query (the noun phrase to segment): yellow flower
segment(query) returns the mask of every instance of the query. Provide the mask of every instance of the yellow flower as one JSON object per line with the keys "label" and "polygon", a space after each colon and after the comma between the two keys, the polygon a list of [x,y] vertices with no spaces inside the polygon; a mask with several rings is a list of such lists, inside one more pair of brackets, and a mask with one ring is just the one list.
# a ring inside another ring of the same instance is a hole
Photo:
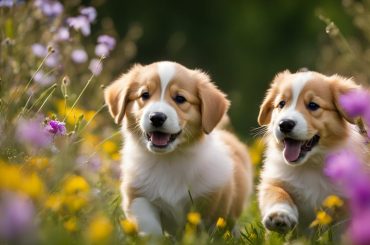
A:
{"label": "yellow flower", "polygon": [[73,175],[69,177],[64,181],[63,190],[66,194],[73,194],[81,192],[83,193],[87,193],[90,189],[90,187],[86,180],[83,177],[79,176]]}
{"label": "yellow flower", "polygon": [[62,205],[63,201],[63,196],[62,196],[58,194],[50,194],[45,203],[45,207],[49,208],[50,209],[55,212],[59,211]]}
{"label": "yellow flower", "polygon": [[332,221],[332,217],[324,211],[318,211],[316,215],[316,219],[311,223],[310,227],[313,227],[319,225],[327,225],[331,223]]}
{"label": "yellow flower", "polygon": [[188,222],[191,224],[196,225],[200,224],[201,221],[201,217],[199,213],[197,212],[189,212],[187,216]]}
{"label": "yellow flower", "polygon": [[331,195],[327,197],[323,202],[323,206],[329,208],[334,208],[343,206],[343,202],[338,196],[334,195]]}
{"label": "yellow flower", "polygon": [[262,159],[262,157],[264,149],[264,144],[262,139],[256,139],[253,143],[249,148],[249,152],[251,157],[251,160],[254,165],[261,163]]}
{"label": "yellow flower", "polygon": [[31,174],[23,177],[22,188],[21,188],[23,192],[27,194],[31,197],[34,198],[42,197],[45,191],[44,183],[42,181],[39,177],[39,176],[34,173]]}
{"label": "yellow flower", "polygon": [[110,155],[114,153],[116,153],[116,152],[118,149],[117,145],[112,141],[110,140],[105,141],[102,145],[102,148],[104,152]]}
{"label": "yellow flower", "polygon": [[111,155],[111,159],[115,161],[119,161],[121,159],[121,155],[119,153],[115,153]]}
{"label": "yellow flower", "polygon": [[216,227],[220,229],[224,228],[226,226],[226,222],[224,218],[220,217],[219,217],[216,223]]}
{"label": "yellow flower", "polygon": [[76,232],[78,227],[77,224],[77,218],[75,217],[71,217],[71,218],[64,222],[63,225],[66,230],[70,232]]}
{"label": "yellow flower", "polygon": [[76,212],[80,210],[87,205],[88,201],[88,199],[86,195],[82,194],[77,194],[79,195],[67,195],[65,196],[63,201],[64,205],[68,208],[68,210],[72,212]]}
{"label": "yellow flower", "polygon": [[62,117],[67,116],[66,118],[66,122],[69,124],[74,125],[77,121],[80,116],[83,115],[84,119],[87,121],[91,120],[95,113],[94,111],[86,111],[80,108],[76,107],[72,110],[72,108],[68,107],[66,109],[65,105],[65,101],[64,100],[60,100],[57,102],[57,106],[58,114],[64,116]]}
{"label": "yellow flower", "polygon": [[49,166],[49,159],[45,157],[33,157],[28,160],[28,164],[32,167],[33,167],[38,170],[43,170]]}
{"label": "yellow flower", "polygon": [[106,216],[99,215],[94,218],[93,219],[88,227],[87,234],[89,240],[93,242],[100,242],[104,241],[109,237],[113,230],[113,227],[108,218],[104,217]]}
{"label": "yellow flower", "polygon": [[124,232],[129,235],[132,235],[137,233],[137,227],[135,223],[127,219],[125,219],[120,221],[121,226]]}

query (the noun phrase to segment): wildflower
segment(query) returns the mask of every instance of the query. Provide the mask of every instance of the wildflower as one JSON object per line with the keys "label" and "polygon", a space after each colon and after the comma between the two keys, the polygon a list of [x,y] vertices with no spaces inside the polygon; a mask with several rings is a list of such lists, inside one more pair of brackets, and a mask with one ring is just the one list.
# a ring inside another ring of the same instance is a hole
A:
{"label": "wildflower", "polygon": [[97,14],[97,13],[96,9],[93,7],[85,7],[80,10],[81,15],[85,16],[91,24],[96,18]]}
{"label": "wildflower", "polygon": [[67,194],[73,194],[81,192],[85,193],[90,191],[90,187],[89,185],[83,177],[75,175],[68,177],[65,181],[63,187],[63,191]]}
{"label": "wildflower", "polygon": [[14,4],[14,0],[0,0],[0,7],[9,7],[9,8],[13,6]]}
{"label": "wildflower", "polygon": [[52,67],[53,68],[59,65],[60,64],[60,60],[61,58],[59,52],[55,51],[53,52],[46,58],[45,63],[48,67]]}
{"label": "wildflower", "polygon": [[13,193],[7,192],[2,195],[0,200],[0,237],[4,239],[14,241],[22,237],[26,236],[30,239],[35,228],[34,219],[35,212],[33,203],[30,199],[25,196]]}
{"label": "wildflower", "polygon": [[222,228],[226,227],[226,222],[224,218],[220,217],[219,217],[216,223],[216,227],[220,229],[224,229]]}
{"label": "wildflower", "polygon": [[44,57],[46,56],[48,52],[46,47],[43,45],[39,43],[36,43],[31,46],[33,54],[38,57]]}
{"label": "wildflower", "polygon": [[331,195],[327,197],[326,198],[323,202],[323,206],[329,208],[338,208],[343,206],[343,202],[338,196],[334,195]]}
{"label": "wildflower", "polygon": [[108,154],[112,154],[116,152],[118,149],[117,145],[112,141],[110,140],[105,141],[102,145],[102,148],[104,152]]}
{"label": "wildflower", "polygon": [[69,26],[73,28],[77,31],[81,31],[81,33],[85,36],[86,36],[90,35],[90,31],[91,32],[89,19],[85,16],[79,16],[75,17],[71,17],[67,19],[67,22]]}
{"label": "wildflower", "polygon": [[78,227],[77,226],[77,218],[74,216],[73,216],[63,223],[64,228],[68,231],[71,232],[76,232]]}
{"label": "wildflower", "polygon": [[316,215],[316,219],[311,223],[310,227],[313,227],[319,225],[327,225],[331,223],[333,219],[332,218],[331,216],[324,211],[320,210],[322,211],[318,211]]}
{"label": "wildflower", "polygon": [[62,206],[63,202],[63,196],[59,194],[52,194],[48,196],[45,203],[45,207],[55,212],[59,211]]}
{"label": "wildflower", "polygon": [[124,232],[128,235],[132,235],[136,234],[138,230],[136,224],[133,222],[127,219],[125,219],[120,221],[120,224]]}
{"label": "wildflower", "polygon": [[101,72],[103,67],[102,66],[102,62],[97,59],[92,59],[90,62],[89,67],[88,67],[91,72],[96,76],[98,76]]}
{"label": "wildflower", "polygon": [[99,215],[99,216],[94,217],[90,224],[88,228],[87,235],[89,240],[93,242],[100,242],[104,241],[109,237],[113,230],[113,227],[108,218],[104,217],[106,216]]}
{"label": "wildflower", "polygon": [[50,120],[47,124],[46,128],[48,132],[52,134],[53,135],[65,135],[66,133],[66,129],[65,124],[66,123],[55,120]]}
{"label": "wildflower", "polygon": [[355,243],[353,244],[361,245],[365,245],[370,244],[370,234],[369,230],[370,222],[370,209],[369,209],[359,215],[352,217],[352,219],[349,230],[351,238],[351,240]]}
{"label": "wildflower", "polygon": [[347,113],[350,117],[356,117],[365,115],[368,110],[370,110],[370,95],[367,91],[358,89],[358,90],[353,91],[343,95],[339,97],[339,102],[341,106]]}
{"label": "wildflower", "polygon": [[55,17],[59,15],[63,12],[63,6],[59,1],[53,0],[35,0],[34,4],[37,7],[41,10],[44,15],[51,17]]}
{"label": "wildflower", "polygon": [[187,216],[187,219],[189,223],[193,225],[197,225],[200,224],[201,220],[201,217],[199,213],[197,212],[189,212]]}
{"label": "wildflower", "polygon": [[95,54],[98,56],[108,56],[110,51],[113,50],[116,44],[116,42],[114,38],[108,35],[102,35],[98,37],[98,44],[95,49]]}
{"label": "wildflower", "polygon": [[70,38],[70,34],[68,28],[64,27],[60,27],[62,28],[59,28],[57,32],[56,39],[59,41],[64,41],[69,39]]}
{"label": "wildflower", "polygon": [[65,195],[63,198],[63,204],[70,212],[74,213],[80,210],[88,204],[88,197],[86,194],[82,193],[78,194],[70,195]]}
{"label": "wildflower", "polygon": [[263,139],[256,139],[250,147],[249,146],[249,151],[251,158],[252,163],[256,165],[257,164],[261,163],[263,153],[264,149],[264,144],[262,140]]}
{"label": "wildflower", "polygon": [[34,79],[34,81],[41,85],[45,86],[50,84],[55,80],[55,76],[51,75],[49,75],[45,73],[41,70],[40,70],[36,72],[33,79]]}
{"label": "wildflower", "polygon": [[223,235],[223,239],[226,240],[228,240],[232,238],[232,235],[230,231],[228,229]]}
{"label": "wildflower", "polygon": [[51,144],[52,142],[52,138],[50,134],[42,127],[42,123],[40,119],[40,117],[37,117],[39,118],[29,120],[21,119],[19,120],[17,124],[16,135],[17,140],[21,143],[29,144],[30,146],[41,147],[45,147]]}
{"label": "wildflower", "polygon": [[88,57],[87,56],[87,52],[86,54],[85,50],[81,49],[76,49],[72,51],[71,56],[72,60],[76,63],[82,63],[86,62],[86,61]]}
{"label": "wildflower", "polygon": [[27,162],[31,167],[36,169],[37,170],[42,170],[48,167],[49,165],[49,159],[46,157],[31,157],[31,158],[27,160]]}

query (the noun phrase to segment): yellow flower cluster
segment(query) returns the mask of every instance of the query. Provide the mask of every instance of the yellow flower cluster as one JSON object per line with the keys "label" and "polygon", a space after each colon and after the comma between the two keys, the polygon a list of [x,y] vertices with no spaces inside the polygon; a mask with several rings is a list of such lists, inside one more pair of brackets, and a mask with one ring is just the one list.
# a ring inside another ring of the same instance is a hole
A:
{"label": "yellow flower cluster", "polygon": [[90,187],[86,180],[80,176],[74,175],[68,177],[63,183],[61,191],[53,194],[49,195],[45,204],[46,207],[55,212],[59,212],[62,208],[66,208],[70,212],[74,213],[80,210],[87,205],[89,199],[89,195]]}
{"label": "yellow flower cluster", "polygon": [[94,116],[96,112],[94,111],[86,111],[80,108],[76,107],[72,108],[68,107],[65,106],[65,102],[63,100],[59,100],[56,104],[58,112],[58,114],[64,117],[65,115],[66,117],[66,122],[71,125],[74,125],[78,120],[80,116],[83,116],[86,121],[87,121],[91,120]]}
{"label": "yellow flower cluster", "polygon": [[255,165],[259,164],[261,163],[264,149],[265,148],[263,140],[261,138],[257,138],[249,148],[249,151],[252,163]]}
{"label": "yellow flower cluster", "polygon": [[133,235],[137,234],[138,228],[137,230],[137,225],[133,222],[127,219],[125,219],[120,221],[120,224],[122,228],[125,233],[125,234],[129,235]]}
{"label": "yellow flower cluster", "polygon": [[100,243],[107,240],[112,232],[113,230],[113,226],[108,218],[102,215],[97,215],[99,216],[94,217],[88,226],[87,235],[88,240],[94,243]]}
{"label": "yellow flower cluster", "polygon": [[43,182],[38,175],[34,172],[30,172],[23,170],[19,167],[15,165],[7,164],[0,161],[0,190],[5,190],[22,193],[27,195],[34,199],[42,198],[45,194],[45,186]]}
{"label": "yellow flower cluster", "polygon": [[322,205],[326,209],[324,210],[320,210],[316,213],[316,217],[314,221],[311,223],[310,227],[321,226],[326,226],[332,223],[333,219],[332,215],[335,214],[336,209],[342,207],[344,203],[343,202],[338,196],[334,195],[330,195],[324,200]]}
{"label": "yellow flower cluster", "polygon": [[196,225],[200,224],[201,220],[201,215],[197,212],[189,212],[187,216],[187,219],[189,223],[196,226]]}

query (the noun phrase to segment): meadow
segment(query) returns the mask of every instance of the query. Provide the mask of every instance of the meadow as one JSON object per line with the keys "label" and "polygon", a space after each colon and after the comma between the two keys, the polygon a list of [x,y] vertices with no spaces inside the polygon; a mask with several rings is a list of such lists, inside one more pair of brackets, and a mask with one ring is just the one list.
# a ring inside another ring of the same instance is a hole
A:
{"label": "meadow", "polygon": [[[0,0],[0,244],[195,244],[334,244],[331,227],[340,222],[350,222],[350,227],[342,243],[370,244],[370,236],[364,227],[370,226],[370,178],[361,172],[351,171],[347,164],[357,163],[356,157],[345,152],[330,159],[335,162],[342,162],[344,174],[337,174],[341,169],[334,169],[329,176],[347,186],[353,184],[345,181],[348,172],[367,180],[367,189],[361,193],[362,206],[352,212],[353,221],[335,221],[335,213],[344,205],[337,196],[329,196],[317,211],[317,217],[311,224],[312,234],[308,236],[294,232],[284,235],[266,232],[262,224],[255,195],[239,221],[240,235],[236,236],[226,229],[225,220],[219,219],[214,230],[206,231],[202,225],[202,217],[195,211],[188,214],[183,236],[177,242],[170,237],[157,238],[139,236],[135,225],[125,218],[121,209],[121,199],[119,191],[120,177],[120,149],[122,142],[118,126],[113,124],[103,100],[103,88],[114,79],[111,70],[129,65],[136,52],[135,44],[141,34],[140,27],[132,25],[125,37],[118,39],[114,29],[109,23],[93,34],[92,29],[98,14],[95,8],[90,6],[77,6],[67,1],[63,4],[55,0],[16,1],[10,0]],[[323,47],[323,56],[319,65],[325,71],[339,70],[353,75],[365,84],[370,77],[370,53],[366,45],[370,43],[370,30],[368,24],[370,11],[364,7],[348,6],[355,19],[359,29],[366,38],[361,40],[353,38],[349,41],[343,36],[337,26],[328,18],[321,16],[326,25],[326,31],[333,41],[331,45]],[[353,95],[347,99],[347,109],[355,117],[360,116],[364,118],[364,124],[370,124],[370,96],[364,92],[362,100],[356,100],[359,96]],[[264,147],[263,140],[257,137],[246,141],[253,162],[256,185],[261,167]]]}

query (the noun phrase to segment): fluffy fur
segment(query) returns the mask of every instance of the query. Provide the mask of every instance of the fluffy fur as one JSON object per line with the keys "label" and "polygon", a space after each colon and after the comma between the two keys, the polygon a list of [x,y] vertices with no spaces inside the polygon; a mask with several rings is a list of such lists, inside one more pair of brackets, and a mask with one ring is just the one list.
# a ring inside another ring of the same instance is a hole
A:
{"label": "fluffy fur", "polygon": [[292,229],[298,224],[298,230],[305,231],[315,217],[315,210],[318,210],[324,199],[328,196],[334,194],[344,198],[342,191],[334,186],[323,173],[324,159],[327,153],[345,147],[349,147],[365,158],[369,155],[367,148],[364,143],[364,138],[360,133],[358,128],[339,106],[338,97],[342,94],[360,87],[351,80],[335,75],[330,77],[314,72],[300,72],[291,74],[288,70],[277,75],[273,81],[261,106],[258,120],[259,124],[267,128],[266,140],[267,146],[258,194],[260,208],[264,226],[270,230],[285,233]]}
{"label": "fluffy fur", "polygon": [[192,205],[196,206],[207,226],[213,225],[219,217],[225,218],[231,227],[240,215],[252,188],[252,175],[249,157],[245,146],[233,135],[217,126],[225,116],[229,103],[224,94],[213,85],[208,75],[198,70],[191,70],[173,62],[158,62],[146,66],[136,65],[105,89],[105,99],[110,112],[116,123],[122,123],[122,133],[124,140],[122,155],[122,185],[123,207],[126,217],[136,223],[141,233],[158,235],[167,232],[174,235],[183,229],[189,209]]}

